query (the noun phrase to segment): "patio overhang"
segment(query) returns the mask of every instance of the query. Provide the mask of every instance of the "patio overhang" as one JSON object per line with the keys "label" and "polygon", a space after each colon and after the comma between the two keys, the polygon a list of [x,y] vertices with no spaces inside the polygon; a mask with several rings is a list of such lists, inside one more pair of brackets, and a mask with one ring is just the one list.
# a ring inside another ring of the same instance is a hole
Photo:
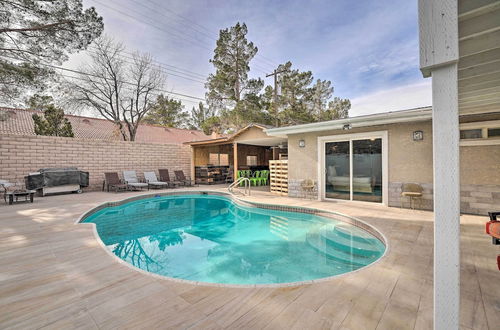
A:
{"label": "patio overhang", "polygon": [[191,158],[191,176],[198,179],[197,172],[207,172],[206,168],[214,169],[214,167],[222,168],[230,175],[239,169],[261,169],[269,166],[269,160],[278,159],[282,153],[286,153],[286,148],[287,138],[270,136],[263,132],[268,126],[257,124],[250,124],[231,135],[207,140],[190,142],[186,143],[191,146],[192,157]]}

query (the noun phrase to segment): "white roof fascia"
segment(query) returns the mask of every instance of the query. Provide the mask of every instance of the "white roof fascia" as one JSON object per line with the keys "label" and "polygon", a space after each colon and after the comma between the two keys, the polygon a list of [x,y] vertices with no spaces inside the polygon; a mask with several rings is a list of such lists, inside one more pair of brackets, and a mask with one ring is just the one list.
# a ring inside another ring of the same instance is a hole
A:
{"label": "white roof fascia", "polygon": [[432,119],[432,108],[430,107],[418,109],[398,111],[347,118],[322,122],[267,129],[265,131],[269,136],[285,137],[291,134],[297,134],[341,129],[346,125],[350,124],[352,128],[365,127],[399,123],[423,121]]}

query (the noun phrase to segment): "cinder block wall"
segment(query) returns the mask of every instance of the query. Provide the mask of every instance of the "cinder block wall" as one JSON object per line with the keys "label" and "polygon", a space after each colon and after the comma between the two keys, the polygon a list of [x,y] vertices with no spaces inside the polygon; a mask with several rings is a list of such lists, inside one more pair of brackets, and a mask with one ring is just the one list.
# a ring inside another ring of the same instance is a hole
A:
{"label": "cinder block wall", "polygon": [[122,141],[109,141],[59,137],[41,136],[0,135],[0,179],[8,180],[12,182],[24,182],[24,177],[30,172],[34,172],[41,168],[54,167],[77,167],[81,170],[90,172],[90,186],[87,190],[96,190],[101,189],[104,176],[104,172],[113,171],[119,172],[121,178],[123,170],[136,170],[141,179],[144,171],[154,171],[158,174],[158,168],[168,168],[173,175],[173,170],[183,170],[187,176],[190,172],[190,161],[191,155],[189,146],[174,144],[163,144],[141,143]]}

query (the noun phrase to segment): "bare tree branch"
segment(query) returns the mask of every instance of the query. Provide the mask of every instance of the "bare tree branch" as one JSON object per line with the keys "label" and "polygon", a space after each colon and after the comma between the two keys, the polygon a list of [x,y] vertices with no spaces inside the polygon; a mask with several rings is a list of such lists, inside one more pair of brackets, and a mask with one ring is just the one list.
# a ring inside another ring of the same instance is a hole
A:
{"label": "bare tree branch", "polygon": [[91,62],[80,69],[83,73],[78,82],[73,81],[70,88],[74,95],[74,101],[78,103],[88,105],[104,118],[114,123],[118,128],[123,139],[134,141],[136,136],[139,125],[155,101],[156,94],[164,87],[165,77],[162,71],[154,65],[152,57],[147,54],[135,54],[132,63],[125,63],[121,56],[124,50],[123,45],[103,36],[96,42],[96,51],[91,56]]}

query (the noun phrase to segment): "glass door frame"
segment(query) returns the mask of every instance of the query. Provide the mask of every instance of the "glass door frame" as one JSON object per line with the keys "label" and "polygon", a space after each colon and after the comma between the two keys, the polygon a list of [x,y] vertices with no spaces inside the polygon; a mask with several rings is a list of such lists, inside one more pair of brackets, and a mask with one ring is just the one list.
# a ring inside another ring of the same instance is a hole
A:
{"label": "glass door frame", "polygon": [[367,203],[374,204],[372,203],[382,204],[388,207],[388,135],[388,131],[376,131],[374,132],[370,132],[347,134],[343,134],[328,136],[322,136],[318,137],[318,193],[319,191],[318,199],[321,200],[346,201],[345,199],[340,199],[326,198],[326,186],[325,181],[326,177],[325,154],[325,144],[331,142],[349,142],[350,190],[350,198],[348,201],[353,201],[353,141],[376,138],[380,138],[382,141],[382,203],[357,201],[355,202]]}

